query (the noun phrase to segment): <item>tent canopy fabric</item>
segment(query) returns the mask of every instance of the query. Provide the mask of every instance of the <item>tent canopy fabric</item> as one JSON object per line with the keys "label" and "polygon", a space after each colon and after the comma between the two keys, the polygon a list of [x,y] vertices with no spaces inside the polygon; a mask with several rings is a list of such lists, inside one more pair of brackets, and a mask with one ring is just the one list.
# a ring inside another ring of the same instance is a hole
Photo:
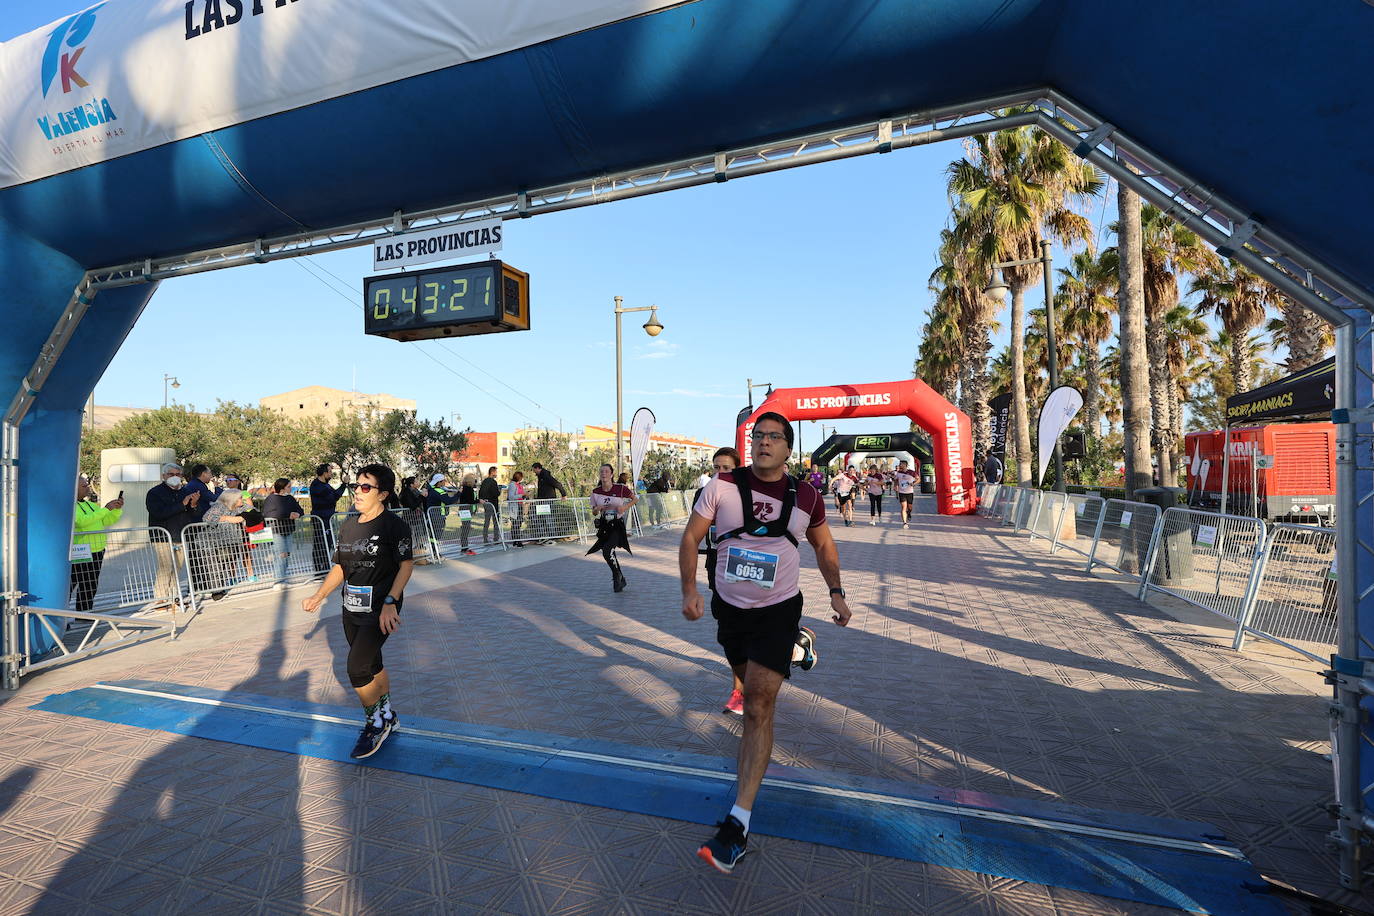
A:
{"label": "tent canopy fabric", "polygon": [[1334,407],[1335,379],[1335,358],[1333,357],[1255,389],[1229,397],[1226,406],[1226,420],[1228,424],[1312,417],[1316,415],[1330,415]]}
{"label": "tent canopy fabric", "polygon": [[[1186,0],[1159,0],[1143,15],[1137,5],[1081,0],[699,0],[669,4],[652,0],[509,0],[503,4],[402,0],[380,5],[331,0],[263,6],[236,17],[220,4],[177,0],[107,0],[89,12],[0,45],[0,92],[22,96],[0,120],[0,162],[87,156],[90,164],[13,184],[0,180],[0,305],[9,321],[0,348],[0,391],[16,395],[86,270],[501,196],[1041,87],[1062,92],[1369,290],[1374,288],[1374,262],[1365,255],[1365,215],[1374,203],[1374,99],[1358,76],[1359,62],[1374,59],[1374,7],[1354,0],[1295,6],[1285,0],[1253,0],[1240,9]],[[36,398],[20,435],[26,467],[76,469],[80,409],[153,291],[98,296],[76,359],[70,351]],[[67,598],[66,539],[72,510],[23,484],[17,515],[27,552],[19,585],[38,606],[61,606]],[[425,59],[382,62],[371,77],[331,69],[339,60],[371,61],[406,44]],[[155,137],[160,129],[167,141],[119,154],[125,135]],[[245,100],[241,117],[222,117],[226,98]],[[1282,60],[1282,78],[1275,78],[1258,48]],[[216,77],[199,89],[202,68]]]}

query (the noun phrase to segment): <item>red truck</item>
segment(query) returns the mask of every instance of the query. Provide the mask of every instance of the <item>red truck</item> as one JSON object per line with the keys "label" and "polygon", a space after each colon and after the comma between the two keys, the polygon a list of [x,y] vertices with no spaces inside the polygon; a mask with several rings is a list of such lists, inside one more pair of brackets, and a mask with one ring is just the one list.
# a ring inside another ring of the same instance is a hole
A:
{"label": "red truck", "polygon": [[[1231,429],[1227,513],[1250,515],[1273,521],[1294,521],[1332,525],[1336,479],[1335,461],[1336,431],[1334,423],[1318,422],[1237,427]],[[1224,430],[1191,432],[1185,436],[1188,497],[1189,505],[1214,511],[1220,507],[1222,490]]]}

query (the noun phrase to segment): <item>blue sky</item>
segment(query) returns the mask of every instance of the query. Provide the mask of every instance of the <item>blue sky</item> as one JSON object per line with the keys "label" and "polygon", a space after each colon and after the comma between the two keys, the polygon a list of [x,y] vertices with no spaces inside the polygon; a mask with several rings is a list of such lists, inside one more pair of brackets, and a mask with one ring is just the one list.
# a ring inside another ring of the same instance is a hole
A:
{"label": "blue sky", "polygon": [[[535,424],[555,428],[614,422],[613,296],[623,296],[626,306],[658,305],[665,332],[652,341],[638,328],[648,315],[625,315],[625,421],[639,405],[654,409],[660,430],[730,445],[734,416],[744,404],[746,377],[784,387],[885,381],[909,377],[930,298],[926,286],[936,241],[949,213],[942,170],[962,152],[956,143],[943,143],[507,223],[503,259],[531,274],[532,331],[441,342],[401,343],[363,336],[360,283],[371,271],[370,248],[165,281],[95,390],[98,404],[156,407],[162,403],[164,372],[180,379],[174,400],[208,408],[218,399],[255,403],[259,397],[313,384],[414,398],[423,417],[461,419],[459,426],[485,431]],[[57,0],[8,0],[0,9],[0,40],[35,29],[90,4]],[[904,430],[905,420],[840,421],[841,432]],[[801,440],[807,448],[820,442],[819,426],[808,423]],[[183,346],[188,332],[203,345]]]}

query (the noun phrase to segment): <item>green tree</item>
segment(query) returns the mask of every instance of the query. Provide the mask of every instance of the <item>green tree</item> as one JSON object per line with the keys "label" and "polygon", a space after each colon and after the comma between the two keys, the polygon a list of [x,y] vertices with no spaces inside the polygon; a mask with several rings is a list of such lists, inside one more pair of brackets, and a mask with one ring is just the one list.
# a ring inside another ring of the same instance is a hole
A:
{"label": "green tree", "polygon": [[1254,375],[1249,352],[1252,331],[1263,324],[1267,308],[1279,305],[1279,295],[1273,287],[1237,263],[1227,260],[1209,266],[1194,277],[1189,291],[1202,294],[1195,311],[1200,315],[1214,314],[1219,318],[1233,348],[1227,359],[1234,392],[1242,392],[1254,387]]}
{"label": "green tree", "polygon": [[[947,170],[947,188],[956,203],[953,236],[958,248],[970,252],[970,262],[983,273],[996,262],[1027,260],[1039,257],[1041,237],[1052,237],[1066,244],[1092,241],[1092,226],[1086,217],[1072,209],[1102,192],[1104,180],[1092,165],[1076,158],[1058,141],[1036,128],[1016,128],[970,139],[966,144],[966,157],[952,162]],[[1003,275],[1011,291],[1012,418],[1018,482],[1031,483],[1031,440],[1027,396],[1024,383],[1025,292],[1039,277],[1039,266],[1032,264],[1005,269]]]}
{"label": "green tree", "polygon": [[611,449],[603,447],[592,450],[579,449],[572,435],[545,430],[515,438],[511,448],[511,457],[516,470],[525,471],[528,484],[532,464],[538,462],[550,471],[567,489],[570,495],[585,496],[597,485],[601,463],[613,463],[614,455]]}

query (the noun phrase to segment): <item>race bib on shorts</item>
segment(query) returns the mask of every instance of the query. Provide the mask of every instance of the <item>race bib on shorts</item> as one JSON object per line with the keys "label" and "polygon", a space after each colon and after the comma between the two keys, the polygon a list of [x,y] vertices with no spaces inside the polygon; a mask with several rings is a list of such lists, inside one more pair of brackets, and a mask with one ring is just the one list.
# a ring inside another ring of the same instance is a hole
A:
{"label": "race bib on shorts", "polygon": [[773,588],[775,583],[779,558],[777,554],[749,550],[741,547],[729,547],[727,551],[724,581],[731,582],[748,582],[767,589]]}
{"label": "race bib on shorts", "polygon": [[346,612],[357,614],[370,614],[373,609],[372,599],[373,591],[373,586],[360,586],[345,583],[343,597],[343,605]]}
{"label": "race bib on shorts", "polygon": [[608,521],[615,521],[619,516],[618,510],[609,508],[603,511],[603,518]]}

